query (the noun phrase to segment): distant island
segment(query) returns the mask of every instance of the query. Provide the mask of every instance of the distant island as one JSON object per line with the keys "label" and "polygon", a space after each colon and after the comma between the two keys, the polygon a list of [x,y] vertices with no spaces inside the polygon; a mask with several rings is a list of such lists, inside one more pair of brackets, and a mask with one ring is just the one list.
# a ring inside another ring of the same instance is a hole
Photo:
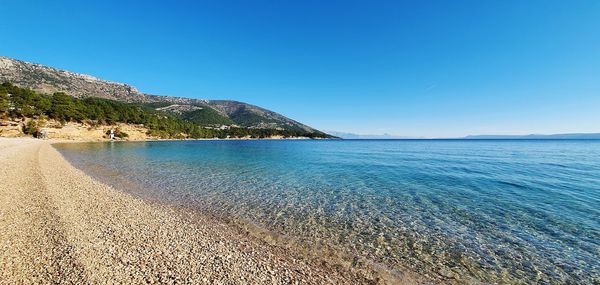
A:
{"label": "distant island", "polygon": [[579,139],[600,140],[600,133],[576,133],[554,134],[539,134],[517,135],[469,135],[464,137],[448,138],[428,138],[403,136],[388,134],[374,134],[368,135],[334,131],[325,131],[327,134],[344,139],[379,139],[383,140],[387,139],[392,140],[432,140],[441,139],[446,140],[450,139],[461,140],[518,140],[537,139],[535,140],[546,139],[550,140],[557,139],[567,140],[570,139]]}
{"label": "distant island", "polygon": [[547,135],[541,134],[517,135],[470,135],[459,139],[479,140],[496,139],[512,139],[510,140],[519,139],[565,139],[590,139],[594,140],[596,139],[600,139],[600,133],[567,133],[563,134],[551,134]]}
{"label": "distant island", "polygon": [[416,137],[400,136],[384,133],[386,134],[358,134],[346,132],[332,131],[325,131],[325,133],[329,134],[336,137],[343,139],[417,139]]}

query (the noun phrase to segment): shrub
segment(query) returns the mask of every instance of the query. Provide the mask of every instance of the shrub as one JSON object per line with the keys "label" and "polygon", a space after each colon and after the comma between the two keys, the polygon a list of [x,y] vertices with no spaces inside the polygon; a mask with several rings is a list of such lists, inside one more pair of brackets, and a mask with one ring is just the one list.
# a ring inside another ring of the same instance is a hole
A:
{"label": "shrub", "polygon": [[114,133],[115,137],[123,139],[124,138],[130,137],[129,136],[129,135],[118,128],[117,128]]}
{"label": "shrub", "polygon": [[39,127],[38,122],[34,120],[29,120],[23,127],[23,131],[25,134],[32,135],[32,136],[37,138],[39,135],[40,130]]}

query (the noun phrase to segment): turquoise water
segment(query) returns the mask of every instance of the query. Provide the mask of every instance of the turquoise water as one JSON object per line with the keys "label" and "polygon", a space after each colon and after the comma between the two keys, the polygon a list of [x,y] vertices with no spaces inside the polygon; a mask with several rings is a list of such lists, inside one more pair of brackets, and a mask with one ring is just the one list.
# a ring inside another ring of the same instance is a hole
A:
{"label": "turquoise water", "polygon": [[464,281],[478,280],[497,283],[580,284],[599,284],[600,278],[600,141],[542,141],[378,140],[358,141],[336,140],[332,141],[203,141],[65,144],[56,146],[60,152],[76,166],[108,183],[146,198],[193,207],[214,214],[243,219],[276,233],[285,234],[308,245],[325,243],[341,251],[372,260],[392,268],[404,268],[441,278],[459,278]]}

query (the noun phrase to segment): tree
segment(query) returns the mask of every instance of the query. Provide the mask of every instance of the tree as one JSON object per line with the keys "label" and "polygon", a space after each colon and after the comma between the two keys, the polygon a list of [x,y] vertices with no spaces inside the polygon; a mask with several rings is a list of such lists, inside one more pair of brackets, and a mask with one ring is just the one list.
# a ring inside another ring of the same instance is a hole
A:
{"label": "tree", "polygon": [[62,92],[57,92],[52,95],[50,113],[50,117],[60,121],[68,121],[76,117],[77,110],[75,105],[72,97]]}
{"label": "tree", "polygon": [[5,113],[8,111],[9,105],[9,98],[7,94],[6,90],[0,89],[0,113]]}

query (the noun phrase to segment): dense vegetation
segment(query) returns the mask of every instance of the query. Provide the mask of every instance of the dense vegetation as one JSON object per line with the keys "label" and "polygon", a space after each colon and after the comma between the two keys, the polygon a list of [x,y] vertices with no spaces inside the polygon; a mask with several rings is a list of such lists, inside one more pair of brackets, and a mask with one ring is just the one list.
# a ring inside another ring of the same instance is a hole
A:
{"label": "dense vegetation", "polygon": [[[222,130],[203,127],[212,124],[225,124],[230,122],[207,111],[193,112],[187,117],[177,117],[171,114],[155,110],[152,106],[130,103],[125,103],[111,100],[92,97],[76,98],[60,92],[49,95],[39,94],[32,90],[15,86],[10,83],[3,83],[0,87],[0,117],[43,119],[47,118],[56,120],[62,123],[71,122],[78,122],[93,125],[112,125],[117,123],[138,124],[144,125],[148,130],[148,135],[164,138],[211,138],[242,137],[265,138],[273,136],[296,137],[328,137],[328,135],[318,132],[310,132],[291,130],[244,128],[233,128]],[[23,130],[27,132],[31,128],[39,127],[31,122]],[[202,119],[217,120],[208,122]]]}
{"label": "dense vegetation", "polygon": [[272,123],[275,121],[270,121],[252,112],[247,111],[244,107],[238,110],[232,114],[231,113],[231,117],[234,121],[238,122],[242,122],[242,126],[247,127],[245,126],[250,126],[257,125],[261,123]]}
{"label": "dense vegetation", "polygon": [[186,112],[178,116],[182,119],[202,126],[219,125],[232,125],[236,123],[230,119],[220,114],[216,110],[209,108],[202,108],[194,111]]}

